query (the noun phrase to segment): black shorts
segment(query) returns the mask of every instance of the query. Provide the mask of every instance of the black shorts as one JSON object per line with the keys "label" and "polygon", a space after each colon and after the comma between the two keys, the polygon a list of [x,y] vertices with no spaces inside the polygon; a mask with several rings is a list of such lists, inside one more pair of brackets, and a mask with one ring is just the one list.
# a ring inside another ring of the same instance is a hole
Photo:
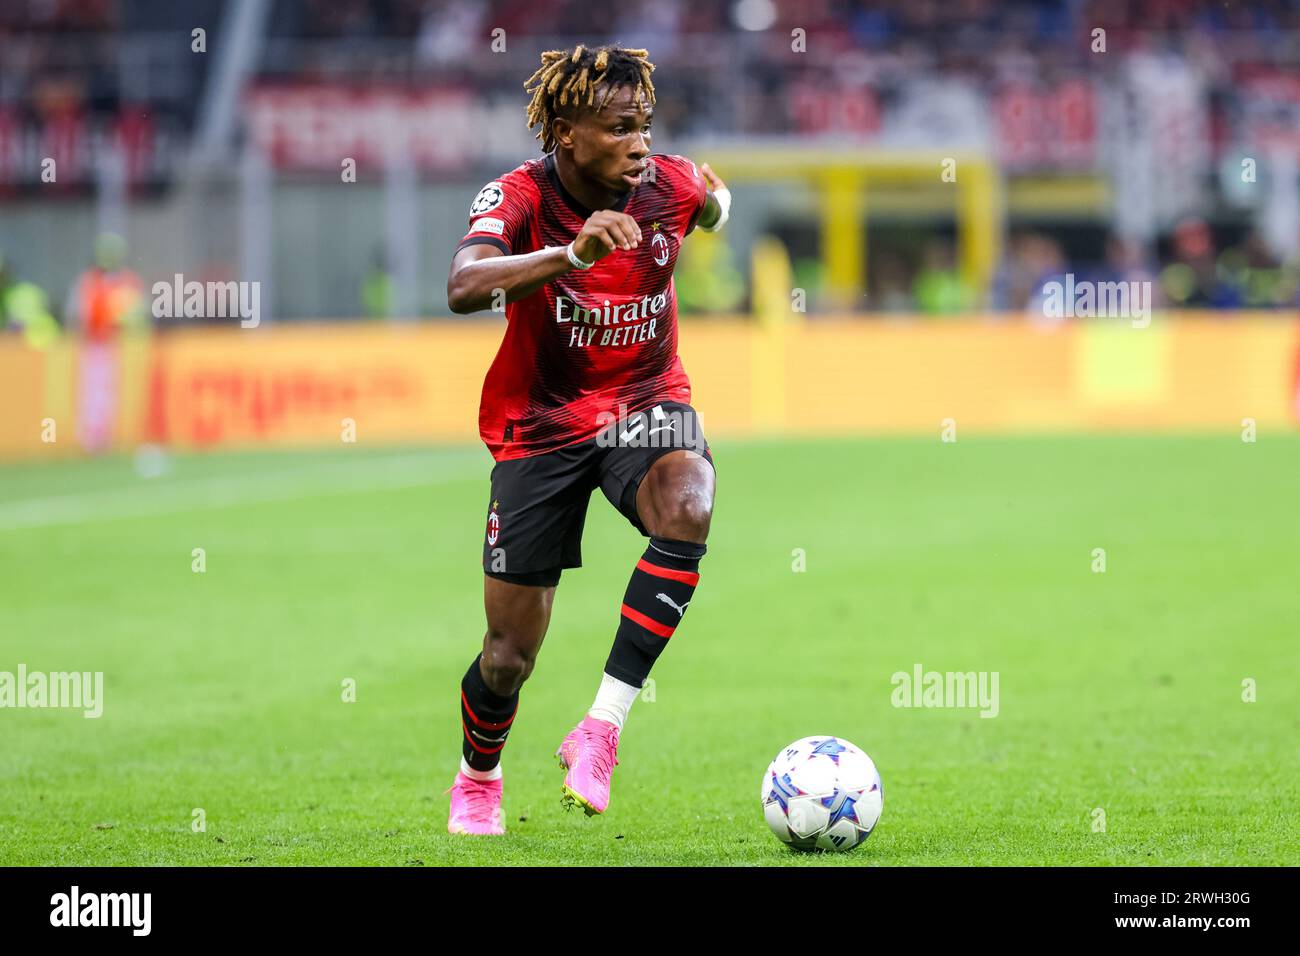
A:
{"label": "black shorts", "polygon": [[581,567],[581,538],[590,495],[597,487],[642,535],[649,536],[636,513],[636,495],[641,481],[657,459],[671,451],[685,449],[699,453],[713,465],[712,457],[693,407],[682,403],[663,402],[614,422],[596,437],[539,455],[497,462],[491,473],[491,490],[483,555],[484,573],[513,583],[552,586],[559,581],[561,569]]}

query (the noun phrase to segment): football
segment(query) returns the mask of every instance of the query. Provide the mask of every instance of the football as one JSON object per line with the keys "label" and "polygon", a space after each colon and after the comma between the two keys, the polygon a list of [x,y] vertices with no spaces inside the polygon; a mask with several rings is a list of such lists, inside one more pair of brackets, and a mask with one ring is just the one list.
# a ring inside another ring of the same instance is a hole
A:
{"label": "football", "polygon": [[871,758],[862,750],[843,738],[823,735],[803,738],[782,749],[764,773],[760,794],[765,820],[778,839],[798,850],[848,851],[859,845],[868,837],[879,820],[883,807],[883,790],[880,776]]}

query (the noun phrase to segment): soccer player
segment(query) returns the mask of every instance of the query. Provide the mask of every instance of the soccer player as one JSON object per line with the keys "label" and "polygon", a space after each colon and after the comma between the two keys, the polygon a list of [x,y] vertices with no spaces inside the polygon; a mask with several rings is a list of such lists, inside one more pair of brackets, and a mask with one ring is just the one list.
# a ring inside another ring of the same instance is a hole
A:
{"label": "soccer player", "polygon": [[469,228],[452,261],[447,288],[450,307],[459,314],[504,307],[508,327],[485,379],[479,415],[480,433],[494,459],[483,557],[487,627],[482,649],[461,681],[462,763],[451,790],[449,833],[503,834],[501,755],[518,709],[520,689],[531,673],[544,637],[561,571],[581,566],[581,536],[589,498],[596,487],[648,541],[623,596],[617,630],[593,704],[556,752],[565,771],[561,799],[591,815],[606,811],[620,733],[643,682],[682,619],[697,584],[714,501],[714,463],[690,400],[690,384],[679,358],[673,270],[681,242],[696,227],[715,232],[729,216],[730,192],[710,168],[680,156],[650,153],[654,92],[647,50],[581,46],[542,53],[541,66],[523,86],[533,94],[526,116],[545,152],[485,186],[470,205]]}

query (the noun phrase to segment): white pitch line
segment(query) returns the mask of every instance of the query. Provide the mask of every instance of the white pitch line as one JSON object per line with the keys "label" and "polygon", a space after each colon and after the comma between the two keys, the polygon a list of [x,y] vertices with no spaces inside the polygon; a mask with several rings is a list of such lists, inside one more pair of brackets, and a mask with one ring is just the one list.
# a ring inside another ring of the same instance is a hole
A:
{"label": "white pitch line", "polygon": [[0,503],[0,532],[18,529],[146,517],[189,510],[227,507],[378,490],[432,486],[481,476],[486,482],[491,463],[464,455],[447,460],[447,455],[421,454],[192,480],[142,480],[136,485]]}

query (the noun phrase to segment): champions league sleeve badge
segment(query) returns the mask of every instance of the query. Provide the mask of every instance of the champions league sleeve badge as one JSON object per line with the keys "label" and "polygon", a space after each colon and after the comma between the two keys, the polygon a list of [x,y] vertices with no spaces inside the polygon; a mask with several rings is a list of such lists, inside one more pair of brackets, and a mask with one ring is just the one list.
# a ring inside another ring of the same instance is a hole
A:
{"label": "champions league sleeve badge", "polygon": [[500,182],[494,181],[484,186],[470,206],[470,217],[472,218],[497,208],[502,202],[504,198],[504,191]]}

